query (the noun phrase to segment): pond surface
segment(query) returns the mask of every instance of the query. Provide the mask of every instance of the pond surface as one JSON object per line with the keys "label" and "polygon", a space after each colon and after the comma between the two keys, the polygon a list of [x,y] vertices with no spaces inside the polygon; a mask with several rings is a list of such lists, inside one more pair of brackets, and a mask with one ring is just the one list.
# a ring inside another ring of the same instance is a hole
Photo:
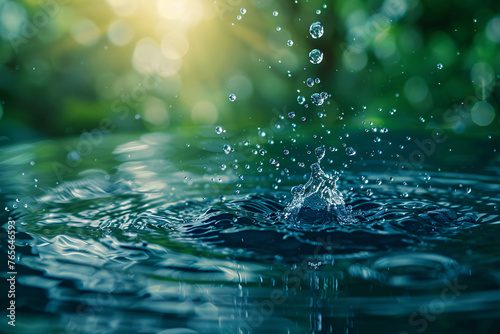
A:
{"label": "pond surface", "polygon": [[[250,152],[256,145],[232,140],[234,152],[224,153],[224,141],[211,130],[201,129],[187,136],[180,134],[111,135],[84,148],[81,138],[2,147],[0,161],[3,232],[7,232],[9,219],[16,222],[16,330],[20,333],[419,333],[493,333],[500,319],[500,195],[500,163],[491,159],[479,169],[469,169],[467,173],[456,173],[425,165],[423,169],[400,171],[396,160],[358,159],[343,167],[344,153],[327,151],[322,165],[326,172],[342,168],[337,186],[347,206],[351,206],[357,220],[348,222],[288,221],[280,215],[291,200],[290,188],[307,181],[314,158],[314,147],[303,147],[303,155],[268,163],[272,148],[262,156]],[[7,238],[2,238],[2,253],[7,257]],[[471,160],[471,155],[462,157],[465,166]],[[2,331],[10,330],[2,320]]]}

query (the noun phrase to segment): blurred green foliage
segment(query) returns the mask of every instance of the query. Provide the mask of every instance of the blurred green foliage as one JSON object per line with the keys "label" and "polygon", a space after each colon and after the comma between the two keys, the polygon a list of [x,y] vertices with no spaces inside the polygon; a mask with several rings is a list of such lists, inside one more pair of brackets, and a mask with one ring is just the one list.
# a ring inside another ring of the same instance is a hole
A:
{"label": "blurred green foliage", "polygon": [[[182,126],[219,124],[235,130],[256,129],[291,111],[311,119],[319,112],[328,115],[320,121],[332,129],[341,124],[350,127],[361,127],[361,121],[372,121],[378,126],[402,130],[438,126],[459,133],[496,133],[500,127],[498,114],[500,71],[500,16],[497,0],[364,0],[343,1],[203,0],[80,0],[19,1],[0,0],[0,135],[13,141],[47,136],[72,135],[98,127],[103,118],[112,119],[115,131],[154,130],[169,131]],[[331,96],[322,107],[317,107],[308,102],[309,108],[297,104],[297,95],[305,95],[308,101],[313,92],[327,91]],[[314,40],[308,33],[310,24],[320,20],[325,30],[323,37]],[[324,52],[324,60],[315,66],[308,61],[308,54],[314,47]],[[304,83],[308,77],[321,78],[321,83],[311,88]],[[230,103],[228,96],[236,93],[236,100]],[[293,46],[287,46],[287,40],[293,40]]]}

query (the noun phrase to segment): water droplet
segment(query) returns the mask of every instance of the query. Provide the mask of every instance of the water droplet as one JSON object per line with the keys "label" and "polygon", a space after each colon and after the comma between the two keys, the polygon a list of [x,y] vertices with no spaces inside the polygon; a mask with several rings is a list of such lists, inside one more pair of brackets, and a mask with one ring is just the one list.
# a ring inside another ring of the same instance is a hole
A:
{"label": "water droplet", "polygon": [[308,78],[306,81],[307,86],[309,87],[313,87],[315,82],[314,83],[314,79],[312,78]]}
{"label": "water droplet", "polygon": [[372,196],[373,195],[373,191],[371,189],[367,189],[366,191],[366,195],[368,196]]}
{"label": "water droplet", "polygon": [[289,153],[289,151],[285,149],[283,152],[284,155],[288,155]]}
{"label": "water droplet", "polygon": [[315,39],[321,38],[324,33],[324,29],[321,23],[319,21],[311,24],[310,27],[309,31],[311,36]]}
{"label": "water droplet", "polygon": [[316,84],[319,84],[320,83],[320,79],[318,78],[316,78],[315,81]]}
{"label": "water droplet", "polygon": [[312,64],[320,64],[323,59],[323,54],[320,50],[316,49],[313,49],[309,54],[309,59]]}
{"label": "water droplet", "polygon": [[466,193],[469,194],[470,194],[472,190],[469,186],[467,189],[466,187]]}
{"label": "water droplet", "polygon": [[240,11],[240,12],[243,16],[246,12],[246,9],[245,8],[241,8]]}
{"label": "water droplet", "polygon": [[236,99],[236,95],[234,94],[230,94],[229,96],[229,100],[232,102],[234,102]]}
{"label": "water droplet", "polygon": [[225,154],[229,154],[231,152],[231,148],[230,145],[226,144],[223,146],[223,150]]}
{"label": "water droplet", "polygon": [[315,93],[311,95],[311,101],[314,105],[319,106],[321,106],[324,102],[324,100],[320,94],[316,93]]}
{"label": "water droplet", "polygon": [[273,16],[278,16],[279,12],[278,14],[278,11],[273,11]]}
{"label": "water droplet", "polygon": [[293,112],[289,112],[288,115],[289,118],[294,118],[295,117],[295,113]]}
{"label": "water droplet", "polygon": [[356,152],[352,147],[347,147],[345,150],[346,154],[349,156],[353,156],[357,153]]}
{"label": "water droplet", "polygon": [[387,128],[383,128],[379,131],[382,133],[387,133],[388,131],[388,129]]}
{"label": "water droplet", "polygon": [[30,164],[32,166],[36,165],[35,164],[35,161],[31,161]]}
{"label": "water droplet", "polygon": [[238,15],[237,18],[237,20],[241,20],[242,16],[240,15]]}
{"label": "water droplet", "polygon": [[259,129],[258,134],[260,137],[265,137],[266,136],[266,132],[262,130],[260,130]]}
{"label": "water droplet", "polygon": [[287,44],[289,47],[293,46],[293,40],[289,40],[288,39]]}
{"label": "water droplet", "polygon": [[220,134],[224,131],[222,127],[218,126],[216,126],[215,131],[217,134]]}
{"label": "water droplet", "polygon": [[317,9],[319,10],[316,10],[316,14],[318,15],[321,14],[321,10]]}
{"label": "water droplet", "polygon": [[443,64],[442,63],[438,63],[437,66],[437,67],[440,71],[443,67]]}
{"label": "water droplet", "polygon": [[322,160],[325,155],[326,150],[324,144],[323,146],[317,147],[315,150],[315,154],[319,163]]}
{"label": "water droplet", "polygon": [[281,31],[281,27],[277,26],[279,27],[276,27],[277,32],[278,31]]}
{"label": "water droplet", "polygon": [[301,105],[305,103],[306,99],[304,96],[298,96],[297,98],[297,102]]}

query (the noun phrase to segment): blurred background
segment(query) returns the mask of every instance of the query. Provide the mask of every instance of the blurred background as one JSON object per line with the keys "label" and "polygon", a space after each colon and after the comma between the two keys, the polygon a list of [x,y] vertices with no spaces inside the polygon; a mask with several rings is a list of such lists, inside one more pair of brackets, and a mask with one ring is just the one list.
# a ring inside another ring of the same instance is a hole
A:
{"label": "blurred background", "polygon": [[[438,127],[457,134],[481,135],[498,133],[500,126],[498,114],[500,71],[500,8],[496,0],[370,0],[358,1],[274,0],[47,0],[0,0],[0,135],[3,142],[24,141],[57,136],[74,136],[112,123],[115,132],[150,131],[172,131],[201,125],[222,126],[236,132],[268,125],[278,114],[329,115],[320,122],[333,130],[340,122],[344,128],[360,128],[362,121],[391,129],[408,130]],[[312,93],[324,91],[332,95],[320,108],[309,102]],[[324,36],[315,40],[309,33],[309,25],[319,20],[324,26]],[[325,54],[320,64],[309,63],[308,52],[316,48]],[[308,77],[321,79],[321,83],[309,88],[305,83]],[[304,105],[297,104],[297,97],[303,95],[307,100]],[[229,101],[229,94],[235,94],[237,100]]]}

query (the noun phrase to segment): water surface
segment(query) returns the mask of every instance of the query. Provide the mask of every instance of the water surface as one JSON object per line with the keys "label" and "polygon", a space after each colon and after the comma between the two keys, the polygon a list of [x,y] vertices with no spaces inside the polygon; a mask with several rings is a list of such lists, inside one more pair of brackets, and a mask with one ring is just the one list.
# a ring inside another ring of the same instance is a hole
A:
{"label": "water surface", "polygon": [[[17,330],[21,332],[52,333],[308,333],[445,333],[493,332],[500,315],[500,256],[498,249],[500,190],[500,164],[492,160],[480,170],[458,173],[431,166],[419,170],[400,172],[395,160],[358,159],[343,167],[342,161],[349,161],[344,153],[327,151],[322,166],[326,173],[340,171],[337,189],[356,217],[354,221],[288,220],[281,215],[291,199],[290,189],[308,180],[311,164],[315,162],[314,147],[304,147],[303,154],[280,160],[281,167],[267,161],[274,153],[271,145],[264,157],[250,153],[253,146],[234,140],[230,143],[235,150],[226,155],[222,149],[226,141],[205,128],[190,136],[155,133],[140,135],[111,135],[105,142],[91,146],[91,153],[69,152],[64,147],[78,147],[79,138],[25,145],[4,146],[1,151],[2,193],[4,231],[9,217],[17,222]],[[6,239],[1,240],[5,255]]]}

